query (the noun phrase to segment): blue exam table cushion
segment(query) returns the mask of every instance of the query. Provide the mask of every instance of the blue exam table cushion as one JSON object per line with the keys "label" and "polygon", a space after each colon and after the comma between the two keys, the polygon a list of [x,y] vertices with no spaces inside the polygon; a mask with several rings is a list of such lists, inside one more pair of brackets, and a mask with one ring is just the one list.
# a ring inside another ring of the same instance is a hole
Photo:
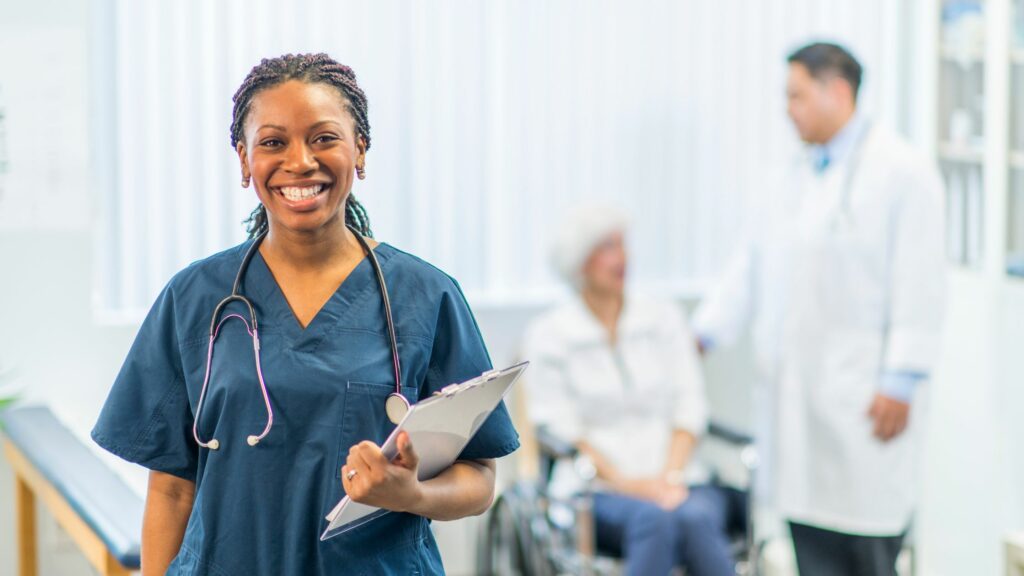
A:
{"label": "blue exam table cushion", "polygon": [[140,543],[144,502],[121,478],[108,467],[73,434],[59,422],[50,410],[43,406],[5,410],[0,416],[5,434],[11,441],[67,501],[84,522],[91,527],[112,554],[125,568],[138,570],[140,565]]}

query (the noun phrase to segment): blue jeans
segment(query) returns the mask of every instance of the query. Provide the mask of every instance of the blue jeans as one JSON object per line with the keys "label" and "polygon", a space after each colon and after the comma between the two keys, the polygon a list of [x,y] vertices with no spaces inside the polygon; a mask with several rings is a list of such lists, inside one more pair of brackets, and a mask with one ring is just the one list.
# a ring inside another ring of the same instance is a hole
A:
{"label": "blue jeans", "polygon": [[734,563],[729,550],[728,529],[742,521],[745,507],[745,495],[733,489],[711,486],[691,487],[688,499],[674,510],[664,510],[654,503],[614,493],[595,493],[594,508],[598,547],[601,551],[624,557],[627,576],[666,576],[676,566],[683,566],[691,576],[735,576]]}

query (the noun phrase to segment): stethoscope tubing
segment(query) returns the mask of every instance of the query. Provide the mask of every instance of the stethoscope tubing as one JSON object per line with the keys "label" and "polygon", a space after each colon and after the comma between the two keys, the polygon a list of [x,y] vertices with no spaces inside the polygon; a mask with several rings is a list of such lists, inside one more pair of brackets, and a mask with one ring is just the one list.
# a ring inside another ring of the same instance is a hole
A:
{"label": "stethoscope tubing", "polygon": [[[219,449],[220,444],[216,437],[204,442],[199,436],[198,426],[210,382],[215,341],[223,324],[231,318],[236,318],[243,323],[252,339],[257,376],[267,413],[267,423],[259,435],[249,435],[246,442],[251,446],[255,446],[269,434],[273,426],[274,414],[261,366],[260,347],[255,309],[250,300],[241,294],[241,283],[251,261],[268,232],[264,231],[255,237],[244,255],[233,284],[231,294],[221,300],[215,308],[211,318],[207,359],[202,387],[197,404],[192,430],[194,440],[200,447],[215,451]],[[409,402],[402,394],[400,358],[389,295],[380,263],[364,237],[357,231],[349,227],[362,247],[373,269],[381,292],[395,378],[395,392],[389,395],[387,408],[391,408],[391,401],[396,400],[400,406],[399,413],[393,414],[387,409],[389,418],[396,423],[409,407]],[[235,301],[243,303],[247,309],[249,317],[248,321],[241,314],[233,313],[221,318],[221,314],[228,304]]]}

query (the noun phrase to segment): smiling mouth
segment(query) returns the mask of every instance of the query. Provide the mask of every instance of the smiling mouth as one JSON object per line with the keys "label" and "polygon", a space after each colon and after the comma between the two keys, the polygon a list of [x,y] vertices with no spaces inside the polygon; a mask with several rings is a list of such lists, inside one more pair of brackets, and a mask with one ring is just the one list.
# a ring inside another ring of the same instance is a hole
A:
{"label": "smiling mouth", "polygon": [[277,191],[290,201],[298,201],[310,199],[316,196],[325,190],[329,186],[326,184],[322,184],[306,187],[297,187],[291,186],[278,188]]}

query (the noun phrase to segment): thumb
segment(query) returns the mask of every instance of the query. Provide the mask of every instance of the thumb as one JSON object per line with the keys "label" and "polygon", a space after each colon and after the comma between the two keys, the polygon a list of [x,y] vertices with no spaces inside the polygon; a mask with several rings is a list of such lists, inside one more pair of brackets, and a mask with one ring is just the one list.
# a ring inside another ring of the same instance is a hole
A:
{"label": "thumb", "polygon": [[414,470],[418,467],[419,458],[414,448],[407,432],[401,432],[397,439],[397,446],[399,453],[399,457],[396,463],[407,469]]}

